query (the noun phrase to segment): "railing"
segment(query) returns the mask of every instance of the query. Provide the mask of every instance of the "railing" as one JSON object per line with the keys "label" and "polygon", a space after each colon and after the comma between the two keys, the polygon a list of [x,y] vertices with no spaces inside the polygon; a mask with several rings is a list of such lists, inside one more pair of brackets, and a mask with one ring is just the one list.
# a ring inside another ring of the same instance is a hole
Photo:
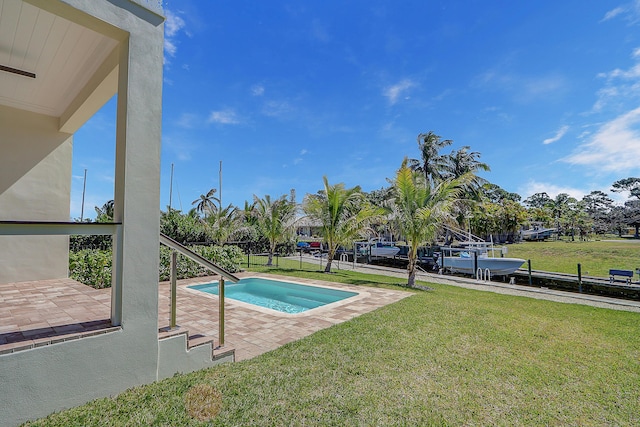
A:
{"label": "railing", "polygon": [[0,221],[0,235],[116,235],[122,224],[120,223],[87,223],[65,222],[47,222],[25,221]]}
{"label": "railing", "polygon": [[224,282],[225,278],[235,283],[239,281],[239,278],[189,249],[176,241],[165,235],[160,232],[160,243],[172,249],[170,273],[171,293],[170,329],[175,329],[177,326],[176,322],[177,300],[177,255],[178,253],[194,261],[204,267],[220,275],[219,284],[219,347],[224,346]]}
{"label": "railing", "polygon": [[[246,255],[246,259],[243,265],[246,263],[246,267],[248,268],[252,266],[267,266],[269,255],[268,253],[256,253],[248,252],[244,255]],[[279,267],[279,260],[281,255],[275,252],[272,257],[272,264],[269,266],[275,267]]]}

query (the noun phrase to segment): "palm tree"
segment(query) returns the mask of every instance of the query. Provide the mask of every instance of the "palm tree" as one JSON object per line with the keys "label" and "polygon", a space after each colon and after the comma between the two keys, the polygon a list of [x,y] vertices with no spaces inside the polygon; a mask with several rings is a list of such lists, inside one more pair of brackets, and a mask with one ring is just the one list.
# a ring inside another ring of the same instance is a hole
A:
{"label": "palm tree", "polygon": [[419,148],[421,155],[421,159],[412,159],[408,161],[409,167],[414,170],[422,173],[427,181],[434,183],[442,179],[448,167],[447,157],[439,154],[441,149],[452,144],[453,140],[441,140],[440,136],[436,135],[432,130],[426,133],[420,133],[417,138]]}
{"label": "palm tree", "polygon": [[458,224],[462,229],[466,225],[465,220],[469,218],[470,212],[473,210],[474,204],[479,203],[482,196],[482,186],[488,183],[484,178],[477,176],[477,171],[490,171],[490,167],[486,163],[480,162],[480,152],[470,152],[470,146],[465,146],[460,149],[452,152],[446,157],[446,163],[442,177],[444,179],[456,179],[464,175],[470,175],[470,178],[464,186],[463,191],[465,195],[464,199],[457,202],[455,208],[457,212],[457,218]]}
{"label": "palm tree", "polygon": [[207,232],[214,242],[216,242],[219,246],[229,241],[230,238],[243,230],[243,218],[238,213],[237,208],[230,204],[225,208],[220,209],[217,205],[213,205],[213,207],[206,216],[204,221]]}
{"label": "palm tree", "polygon": [[195,205],[196,212],[206,215],[209,212],[213,212],[215,209],[216,203],[220,203],[219,198],[215,197],[216,189],[212,188],[205,194],[201,194],[198,199],[194,200],[191,205]]}
{"label": "palm tree", "polygon": [[403,235],[409,245],[408,260],[408,279],[407,284],[410,288],[415,286],[415,281],[418,250],[419,246],[430,243],[434,240],[441,225],[452,218],[451,210],[454,203],[462,193],[463,187],[470,179],[471,175],[464,175],[456,179],[446,180],[435,184],[428,180],[421,173],[411,170],[408,164],[406,157],[397,173],[394,183],[395,195],[394,216]]}
{"label": "palm tree", "polygon": [[328,245],[328,255],[327,264],[324,271],[328,274],[331,270],[331,264],[339,245],[349,246],[356,238],[364,235],[373,220],[381,219],[383,211],[367,202],[359,186],[346,189],[344,183],[333,185],[328,184],[327,176],[323,176],[324,189],[314,195],[308,194],[305,198],[303,204],[303,210],[310,217],[318,221],[321,225],[321,232]]}
{"label": "palm tree", "polygon": [[277,199],[272,201],[270,195],[266,195],[262,200],[254,194],[254,210],[257,228],[260,230],[261,234],[267,238],[269,242],[269,253],[267,266],[271,266],[274,252],[277,244],[286,241],[291,238],[296,208],[295,203],[290,202],[285,194]]}
{"label": "palm tree", "polygon": [[490,171],[489,165],[480,161],[480,152],[470,152],[470,146],[465,146],[463,147],[447,156],[447,165],[445,173],[445,178],[458,178],[468,173],[473,173],[474,175],[467,189],[471,193],[475,195],[479,192],[482,186],[488,182],[484,179],[475,175],[479,171]]}
{"label": "palm tree", "polygon": [[96,217],[96,222],[109,222],[113,221],[114,215],[114,200],[109,200],[100,208],[95,205]]}

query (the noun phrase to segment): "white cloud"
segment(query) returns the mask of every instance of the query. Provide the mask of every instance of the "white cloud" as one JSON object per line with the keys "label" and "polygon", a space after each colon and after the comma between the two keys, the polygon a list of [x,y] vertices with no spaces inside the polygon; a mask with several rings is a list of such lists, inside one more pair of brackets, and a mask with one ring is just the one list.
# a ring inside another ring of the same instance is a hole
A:
{"label": "white cloud", "polygon": [[166,15],[165,28],[165,37],[172,37],[176,35],[181,29],[185,27],[185,21],[180,17],[167,9],[165,11]]}
{"label": "white cloud", "polygon": [[557,131],[555,136],[551,138],[545,139],[543,142],[544,145],[550,144],[559,140],[564,136],[569,129],[569,126],[564,125],[566,126],[563,126]]}
{"label": "white cloud", "polygon": [[617,7],[607,12],[603,18],[602,21],[606,21],[612,19],[617,16],[623,13],[626,10],[622,7]]}
{"label": "white cloud", "polygon": [[551,198],[555,198],[558,194],[565,193],[579,200],[580,200],[591,191],[588,191],[571,187],[561,186],[544,182],[539,182],[534,180],[530,180],[518,189],[518,193],[525,199],[533,195],[533,194],[546,192]]}
{"label": "white cloud", "polygon": [[207,121],[210,123],[227,124],[237,124],[241,123],[236,114],[233,110],[227,109],[226,110],[212,111]]}
{"label": "white cloud", "polygon": [[625,172],[638,168],[638,160],[640,156],[640,106],[604,124],[589,138],[589,142],[580,146],[570,155],[560,160],[570,164],[595,167],[604,172]]}
{"label": "white cloud", "polygon": [[[610,72],[606,73],[601,73],[597,76],[604,77],[610,79],[618,78],[625,79],[635,79],[640,77],[640,64],[636,64],[627,70],[616,69]],[[635,50],[632,56],[637,57]]]}
{"label": "white cloud", "polygon": [[180,31],[184,29],[186,25],[185,21],[181,17],[166,9],[165,12],[166,17],[164,29],[165,30],[164,45],[165,59],[164,57],[165,66],[168,62],[167,57],[175,57],[177,50],[177,45],[175,39]]}
{"label": "white cloud", "polygon": [[263,85],[255,85],[251,87],[251,92],[253,96],[260,96],[264,95],[265,89]]}
{"label": "white cloud", "polygon": [[625,99],[634,98],[640,95],[640,48],[637,48],[632,51],[631,57],[638,61],[627,70],[617,68],[611,71],[598,74],[598,77],[606,80],[605,86],[597,92],[598,98],[592,109],[595,112],[601,111],[604,107],[610,103],[619,104]]}
{"label": "white cloud", "polygon": [[607,12],[600,22],[602,22],[610,20],[619,16],[623,17],[626,20],[633,24],[637,23],[640,19],[640,0],[633,0],[632,2],[626,3],[611,10]]}
{"label": "white cloud", "polygon": [[383,91],[383,95],[388,98],[391,105],[397,103],[398,99],[410,89],[416,86],[416,83],[409,79],[404,79],[397,84],[390,86],[386,87]]}

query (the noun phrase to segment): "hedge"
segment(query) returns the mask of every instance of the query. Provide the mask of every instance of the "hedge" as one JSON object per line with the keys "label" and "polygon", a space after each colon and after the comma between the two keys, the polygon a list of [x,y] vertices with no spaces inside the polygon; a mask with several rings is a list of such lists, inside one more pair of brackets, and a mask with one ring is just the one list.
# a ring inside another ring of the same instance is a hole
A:
{"label": "hedge", "polygon": [[[69,275],[73,279],[95,288],[107,288],[111,286],[112,266],[112,250],[86,249],[69,253]],[[191,250],[209,260],[224,269],[232,273],[240,271],[240,265],[244,258],[242,250],[236,246],[229,245],[227,246],[190,246]],[[197,277],[211,274],[211,272],[193,261],[178,254],[178,279]],[[159,281],[169,280],[170,270],[170,249],[161,245],[160,250]]]}

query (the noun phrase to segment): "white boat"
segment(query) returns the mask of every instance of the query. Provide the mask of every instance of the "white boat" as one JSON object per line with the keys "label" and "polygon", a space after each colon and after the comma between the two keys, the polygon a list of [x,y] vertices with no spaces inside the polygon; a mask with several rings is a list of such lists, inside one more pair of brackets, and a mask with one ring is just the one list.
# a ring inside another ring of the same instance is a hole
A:
{"label": "white boat", "polygon": [[454,228],[446,227],[453,236],[460,238],[467,238],[466,242],[460,242],[458,248],[442,247],[442,256],[439,262],[441,267],[455,273],[461,273],[475,275],[480,270],[486,274],[487,269],[491,276],[496,275],[508,275],[512,274],[525,263],[525,259],[513,258],[508,258],[504,256],[507,252],[507,248],[503,247],[496,249],[492,242],[486,242],[481,238]]}
{"label": "white boat", "polygon": [[462,250],[453,255],[441,257],[441,267],[449,270],[455,273],[474,274],[479,270],[484,272],[489,271],[491,275],[508,275],[512,274],[525,263],[525,259],[500,257],[492,257],[486,252],[480,252],[473,250]]}
{"label": "white boat", "polygon": [[387,242],[377,238],[373,238],[366,242],[356,242],[357,251],[362,255],[369,255],[369,254],[373,257],[392,257],[396,255],[400,252],[400,247],[394,246],[392,242]]}
{"label": "white boat", "polygon": [[556,228],[540,228],[536,227],[528,230],[523,230],[520,232],[522,240],[533,241],[545,240],[553,235],[552,234],[556,232]]}

